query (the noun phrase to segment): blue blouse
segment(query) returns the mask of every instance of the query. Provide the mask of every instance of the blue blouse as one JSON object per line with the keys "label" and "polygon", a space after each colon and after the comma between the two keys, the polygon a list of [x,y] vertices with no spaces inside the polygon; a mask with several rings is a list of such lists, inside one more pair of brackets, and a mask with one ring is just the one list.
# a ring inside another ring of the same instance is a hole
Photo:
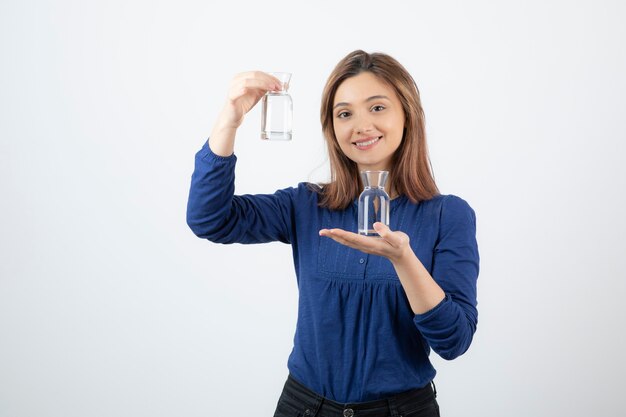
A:
{"label": "blue blouse", "polygon": [[383,257],[363,253],[317,234],[321,228],[340,228],[350,231],[357,230],[357,202],[344,210],[336,211],[318,207],[318,194],[305,183],[270,194],[234,195],[236,156],[222,157],[213,153],[206,142],[196,155],[187,209],[187,224],[197,236],[218,243],[259,243],[278,241],[291,244],[299,295],[298,317],[293,349],[288,360],[288,370],[294,378],[320,395],[343,404],[376,400],[428,384],[437,374],[428,358],[431,348],[443,358],[451,360],[468,350],[477,326],[476,285],[479,269],[475,212],[463,199],[452,195],[441,195],[415,204],[403,195],[391,201],[390,229],[404,231],[410,238],[410,245],[422,263],[446,294],[442,302],[424,314],[414,314],[391,262]]}

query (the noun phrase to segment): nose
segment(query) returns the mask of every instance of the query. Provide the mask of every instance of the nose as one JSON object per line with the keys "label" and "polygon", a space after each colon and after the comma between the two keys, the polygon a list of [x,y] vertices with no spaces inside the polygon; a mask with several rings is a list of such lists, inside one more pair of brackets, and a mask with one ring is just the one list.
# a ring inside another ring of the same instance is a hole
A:
{"label": "nose", "polygon": [[373,124],[369,118],[370,117],[364,116],[363,116],[356,118],[354,126],[354,130],[357,135],[372,131],[373,131],[374,127]]}

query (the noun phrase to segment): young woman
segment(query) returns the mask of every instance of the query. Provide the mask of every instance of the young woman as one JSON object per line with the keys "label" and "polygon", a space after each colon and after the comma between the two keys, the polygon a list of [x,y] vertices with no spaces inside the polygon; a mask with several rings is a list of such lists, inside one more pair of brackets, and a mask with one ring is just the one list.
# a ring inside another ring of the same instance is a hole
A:
{"label": "young woman", "polygon": [[[330,159],[331,181],[323,185],[304,183],[266,195],[234,196],[234,174],[236,158],[233,152],[235,134],[245,115],[267,91],[281,87],[277,79],[261,71],[238,74],[231,84],[228,99],[207,143],[197,153],[188,204],[187,223],[197,236],[221,243],[257,243],[277,241],[291,244],[299,292],[298,320],[293,349],[288,361],[289,375],[277,405],[276,416],[411,417],[440,415],[433,382],[436,373],[428,358],[431,349],[449,361],[464,353],[471,343],[477,322],[476,284],[479,268],[475,213],[463,199],[452,195],[440,195],[432,175],[427,150],[423,112],[417,87],[409,73],[392,57],[379,53],[370,54],[359,50],[346,55],[331,73],[322,96],[321,121]],[[357,200],[362,188],[359,172],[363,170],[388,170],[391,202],[390,225],[374,224],[380,238],[357,235]]]}

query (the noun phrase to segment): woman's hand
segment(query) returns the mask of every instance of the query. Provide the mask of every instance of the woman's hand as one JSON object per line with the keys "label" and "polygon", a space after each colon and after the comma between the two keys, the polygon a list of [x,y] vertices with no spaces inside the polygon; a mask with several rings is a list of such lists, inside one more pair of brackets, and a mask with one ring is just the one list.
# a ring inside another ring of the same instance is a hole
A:
{"label": "woman's hand", "polygon": [[226,103],[218,117],[210,136],[209,145],[212,151],[219,156],[227,157],[233,154],[236,131],[242,123],[246,114],[254,107],[267,91],[273,90],[277,91],[282,89],[282,84],[277,78],[269,74],[259,71],[254,71],[250,72],[246,72],[236,75],[231,82]]}
{"label": "woman's hand", "polygon": [[273,90],[276,91],[282,89],[282,85],[279,79],[267,73],[259,71],[252,71],[238,74],[232,79],[229,89],[226,103],[220,115],[219,123],[222,128],[228,128],[237,129],[242,123],[246,114],[254,107],[267,91]]}
{"label": "woman's hand", "polygon": [[408,255],[413,253],[410,247],[408,235],[400,231],[392,231],[385,225],[377,221],[374,225],[375,230],[380,236],[380,238],[374,238],[357,234],[340,229],[323,229],[319,231],[320,236],[328,237],[342,244],[361,251],[365,253],[377,255],[385,257],[393,263],[399,262]]}

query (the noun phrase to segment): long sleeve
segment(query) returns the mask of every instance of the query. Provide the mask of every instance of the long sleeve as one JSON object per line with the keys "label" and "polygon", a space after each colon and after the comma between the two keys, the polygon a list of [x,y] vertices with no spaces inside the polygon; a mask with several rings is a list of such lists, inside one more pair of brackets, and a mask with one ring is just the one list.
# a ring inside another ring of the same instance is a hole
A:
{"label": "long sleeve", "polygon": [[479,256],[476,238],[476,218],[473,209],[461,198],[451,195],[444,199],[441,210],[439,234],[433,257],[432,276],[445,292],[445,299],[431,310],[423,314],[416,315],[413,321],[432,349],[445,359],[450,360],[462,355],[470,346],[477,324],[477,281],[479,270]]}
{"label": "long sleeve", "polygon": [[204,145],[195,155],[195,168],[192,176],[187,208],[187,224],[196,235],[216,243],[261,243],[275,241],[290,243],[292,235],[291,221],[293,188],[278,191],[273,194],[264,194],[235,196],[234,191],[236,156],[222,157],[213,153],[206,141]]}

